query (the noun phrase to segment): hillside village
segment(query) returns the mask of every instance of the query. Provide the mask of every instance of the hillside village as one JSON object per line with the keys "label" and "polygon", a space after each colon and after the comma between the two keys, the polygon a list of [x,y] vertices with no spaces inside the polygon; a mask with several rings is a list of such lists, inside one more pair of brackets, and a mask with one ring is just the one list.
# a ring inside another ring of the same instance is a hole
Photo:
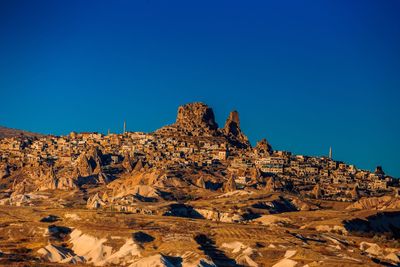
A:
{"label": "hillside village", "polygon": [[362,196],[377,196],[385,194],[396,194],[399,185],[398,180],[386,175],[380,166],[373,172],[358,169],[353,165],[336,161],[330,157],[311,157],[300,155],[294,155],[286,151],[275,151],[264,138],[253,148],[240,128],[239,114],[235,111],[230,114],[223,129],[218,129],[212,109],[201,103],[194,103],[179,107],[176,124],[161,128],[153,133],[133,132],[125,132],[121,134],[79,133],[72,132],[67,136],[19,137],[0,139],[1,180],[21,170],[34,170],[33,179],[41,180],[51,174],[53,181],[49,180],[41,188],[67,189],[76,187],[79,179],[99,173],[103,176],[102,180],[112,181],[122,173],[142,168],[162,170],[173,173],[199,169],[221,173],[226,182],[233,178],[237,188],[265,188],[271,191],[290,191],[306,197],[347,201],[355,200]]}

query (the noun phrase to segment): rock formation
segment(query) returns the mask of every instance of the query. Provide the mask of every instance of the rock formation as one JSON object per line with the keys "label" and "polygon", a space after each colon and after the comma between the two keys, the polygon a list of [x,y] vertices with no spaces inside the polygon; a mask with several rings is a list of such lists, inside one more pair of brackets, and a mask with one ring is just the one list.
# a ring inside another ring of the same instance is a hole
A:
{"label": "rock formation", "polygon": [[137,171],[141,171],[143,168],[144,167],[143,164],[142,160],[139,159],[138,162],[136,162],[135,168],[132,170]]}
{"label": "rock formation", "polygon": [[24,179],[22,182],[16,183],[16,181],[14,181],[12,189],[13,190],[13,194],[11,195],[15,195],[24,194],[28,191],[27,189],[28,185],[27,187],[27,181]]}
{"label": "rock formation", "polygon": [[79,171],[79,174],[83,177],[89,176],[92,175],[93,171],[93,169],[85,152],[81,153],[83,154],[80,154],[76,161],[76,166]]}
{"label": "rock formation", "polygon": [[384,172],[382,167],[381,166],[377,166],[375,170],[375,174],[382,177],[385,176],[385,172]]}
{"label": "rock formation", "polygon": [[10,173],[8,165],[4,165],[0,167],[0,179],[2,179],[7,177],[11,174]]}
{"label": "rock formation", "polygon": [[229,178],[224,184],[223,188],[224,192],[232,192],[236,190],[237,189],[235,180],[233,175],[232,174]]}
{"label": "rock formation", "polygon": [[93,164],[93,162],[95,163],[99,163],[101,165],[103,164],[102,160],[103,154],[101,150],[97,147],[94,147],[90,149],[88,155],[88,159],[92,161],[91,163]]}
{"label": "rock formation", "polygon": [[359,198],[359,194],[358,187],[356,184],[350,192],[351,198],[354,200],[358,200]]}
{"label": "rock formation", "polygon": [[263,157],[271,155],[273,151],[272,147],[265,138],[258,142],[257,143],[255,147],[255,151],[259,156]]}
{"label": "rock formation", "polygon": [[247,138],[240,129],[239,113],[236,111],[231,111],[223,129],[218,129],[218,125],[215,119],[213,109],[201,102],[196,102],[194,103],[190,103],[179,107],[176,120],[174,124],[160,128],[156,132],[157,134],[166,135],[177,135],[201,137],[225,137],[228,142],[232,145],[239,148],[246,148],[251,147],[250,143]]}
{"label": "rock formation", "polygon": [[107,184],[112,181],[111,180],[103,171],[100,171],[97,175],[96,180],[96,184]]}
{"label": "rock formation", "polygon": [[203,176],[201,176],[197,179],[196,183],[196,187],[197,186],[204,189],[206,188],[205,182]]}
{"label": "rock formation", "polygon": [[62,177],[56,180],[55,189],[66,190],[79,188],[78,187],[76,184],[76,182],[73,178],[69,177]]}
{"label": "rock formation", "polygon": [[268,193],[275,192],[276,190],[275,182],[273,177],[272,177],[267,180],[265,188]]}
{"label": "rock formation", "polygon": [[73,178],[75,177],[68,176],[64,176],[58,177],[53,167],[54,166],[51,166],[49,171],[42,178],[38,187],[39,192],[40,191],[47,190],[51,189],[52,190],[60,189],[58,190],[65,190],[74,189],[78,188],[76,184],[76,179]]}
{"label": "rock formation", "polygon": [[95,165],[96,166],[94,170],[93,169],[93,174],[97,175],[102,172],[102,167],[101,162],[97,159],[96,158]]}
{"label": "rock formation", "polygon": [[245,148],[250,147],[250,144],[247,137],[243,134],[240,128],[240,126],[239,113],[236,111],[232,111],[229,115],[228,119],[227,119],[224,127],[223,130],[224,135],[227,137],[231,144],[238,147]]}
{"label": "rock formation", "polygon": [[131,172],[133,170],[132,166],[132,162],[129,154],[127,152],[124,157],[124,159],[122,163],[122,165],[126,171],[127,172]]}
{"label": "rock formation", "polygon": [[218,134],[218,125],[215,121],[215,118],[213,110],[205,104],[200,102],[195,102],[178,107],[178,112],[176,122],[169,126],[164,127],[158,130],[157,129],[157,133],[166,134],[172,134],[173,132],[177,132],[184,135],[193,136],[214,136]]}
{"label": "rock formation", "polygon": [[88,209],[97,209],[102,207],[105,206],[105,202],[101,199],[98,193],[96,193],[93,197],[89,197],[89,199],[87,201],[87,205],[86,205]]}
{"label": "rock formation", "polygon": [[319,199],[322,195],[321,189],[319,184],[316,184],[313,189],[312,191],[312,195],[317,199]]}
{"label": "rock formation", "polygon": [[97,147],[95,147],[90,149],[87,153],[85,152],[81,153],[77,159],[75,163],[76,167],[78,168],[80,176],[82,177],[86,177],[91,175],[94,174],[96,175],[101,172],[101,167],[103,164],[102,155],[103,157],[102,151]]}
{"label": "rock formation", "polygon": [[379,197],[364,197],[355,202],[347,207],[346,209],[351,210],[351,209],[362,210],[377,210],[396,209],[400,209],[400,198],[395,197],[391,196],[383,196]]}
{"label": "rock formation", "polygon": [[198,133],[198,130],[203,131],[206,133],[211,133],[211,134],[217,130],[218,126],[215,120],[214,113],[212,109],[203,103],[199,102],[185,105],[179,107],[177,116],[176,125],[182,128],[190,131],[190,132]]}

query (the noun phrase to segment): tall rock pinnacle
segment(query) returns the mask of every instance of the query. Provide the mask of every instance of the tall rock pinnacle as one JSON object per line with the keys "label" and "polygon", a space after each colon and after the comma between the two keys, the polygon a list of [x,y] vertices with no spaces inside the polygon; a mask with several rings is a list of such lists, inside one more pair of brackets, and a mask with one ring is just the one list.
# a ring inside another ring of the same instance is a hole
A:
{"label": "tall rock pinnacle", "polygon": [[236,110],[231,112],[230,113],[228,118],[226,121],[224,129],[223,127],[223,132],[224,134],[229,140],[233,145],[244,148],[250,147],[250,144],[247,137],[243,134],[240,128],[240,125],[239,114]]}

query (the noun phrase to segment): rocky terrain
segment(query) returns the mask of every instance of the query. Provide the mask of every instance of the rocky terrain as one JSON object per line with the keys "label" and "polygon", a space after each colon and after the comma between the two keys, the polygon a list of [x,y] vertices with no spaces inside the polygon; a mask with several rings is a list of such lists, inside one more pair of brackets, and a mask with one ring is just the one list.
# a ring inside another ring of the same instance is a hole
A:
{"label": "rocky terrain", "polygon": [[400,202],[398,180],[388,175],[379,167],[373,172],[358,169],[354,166],[325,157],[310,157],[274,150],[265,138],[252,147],[240,126],[239,112],[232,111],[221,129],[215,121],[213,110],[202,102],[179,106],[176,122],[152,133],[130,132],[121,134],[75,133],[59,137],[55,136],[6,138],[0,142],[0,266],[257,266],[400,266]]}

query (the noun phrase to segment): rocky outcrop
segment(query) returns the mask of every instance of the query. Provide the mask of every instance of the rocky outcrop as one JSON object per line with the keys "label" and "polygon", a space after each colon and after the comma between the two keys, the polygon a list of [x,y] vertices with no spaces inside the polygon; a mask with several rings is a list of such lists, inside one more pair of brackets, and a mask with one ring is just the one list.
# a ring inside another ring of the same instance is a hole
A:
{"label": "rocky outcrop", "polygon": [[313,189],[312,192],[313,197],[315,197],[317,199],[321,198],[322,194],[322,192],[321,188],[319,184],[316,184]]}
{"label": "rocky outcrop", "polygon": [[130,155],[127,153],[126,153],[123,160],[122,165],[126,172],[131,172],[133,170],[132,165],[132,161]]}
{"label": "rocky outcrop", "polygon": [[67,248],[60,246],[56,246],[52,244],[48,244],[46,247],[42,248],[37,251],[41,256],[41,258],[45,260],[46,261],[56,263],[64,263],[73,264],[84,263],[84,259],[83,258],[78,256],[71,250]]}
{"label": "rocky outcrop", "polygon": [[93,169],[85,152],[81,154],[80,154],[76,161],[76,166],[78,170],[80,175],[83,176],[83,177],[92,175],[93,171]]}
{"label": "rocky outcrop", "polygon": [[283,191],[284,189],[284,185],[280,180],[275,177],[268,177],[270,178],[266,178],[266,181],[265,190],[269,193],[280,191]]}
{"label": "rocky outcrop", "polygon": [[381,166],[377,166],[374,173],[377,175],[382,176],[386,175],[385,174],[385,172],[384,172],[382,167]]}
{"label": "rocky outcrop", "polygon": [[251,147],[249,140],[242,132],[240,126],[239,113],[236,111],[232,111],[226,121],[224,128],[218,130],[218,126],[212,108],[201,102],[196,102],[194,103],[190,103],[179,107],[176,122],[171,125],[163,127],[157,130],[156,133],[162,135],[177,135],[201,137],[225,137],[228,142],[232,145],[239,148],[246,148]]}
{"label": "rocky outcrop", "polygon": [[137,163],[136,163],[134,168],[133,171],[137,172],[142,170],[144,168],[144,164],[143,164],[142,160],[139,159]]}
{"label": "rocky outcrop", "polygon": [[273,151],[272,147],[265,138],[256,143],[255,149],[254,149],[257,155],[261,157],[269,156],[271,155]]}
{"label": "rocky outcrop", "polygon": [[224,184],[223,188],[224,192],[232,192],[236,190],[237,188],[235,180],[233,175],[232,174],[229,178]]}
{"label": "rocky outcrop", "polygon": [[228,212],[221,212],[213,210],[197,208],[193,209],[205,219],[219,222],[234,223],[239,223],[244,221],[244,219],[240,214]]}
{"label": "rocky outcrop", "polygon": [[385,262],[389,261],[397,266],[400,262],[399,256],[400,256],[399,250],[395,248],[390,248],[380,247],[378,244],[374,243],[370,243],[364,241],[360,243],[360,250],[367,254],[369,257],[373,258],[377,258]]}
{"label": "rocky outcrop", "polygon": [[27,180],[25,179],[22,181],[17,183],[15,180],[12,188],[13,191],[12,196],[15,195],[22,195],[30,191],[29,188],[29,184]]}
{"label": "rocky outcrop", "polygon": [[97,177],[95,177],[96,181],[96,184],[107,184],[111,182],[111,180],[108,176],[107,174],[106,174],[102,171],[100,171],[97,175]]}
{"label": "rocky outcrop", "polygon": [[77,189],[78,187],[76,184],[76,180],[70,177],[62,177],[56,180],[55,188],[58,189],[62,190]]}
{"label": "rocky outcrop", "polygon": [[276,190],[275,180],[272,176],[271,178],[269,178],[266,182],[265,190],[269,193],[275,192]]}
{"label": "rocky outcrop", "polygon": [[0,167],[0,179],[2,179],[7,177],[11,174],[10,173],[8,165],[4,165]]}
{"label": "rocky outcrop", "polygon": [[247,137],[243,134],[240,128],[240,126],[239,113],[236,111],[232,111],[229,115],[228,119],[227,119],[224,127],[223,130],[224,135],[226,136],[231,144],[238,147],[245,148],[250,147],[250,144]]}
{"label": "rocky outcrop", "polygon": [[93,196],[88,198],[86,207],[89,209],[98,209],[106,205],[106,204],[100,197],[98,193],[97,193]]}
{"label": "rocky outcrop", "polygon": [[197,102],[181,106],[178,109],[178,113],[175,125],[183,129],[193,133],[193,135],[202,132],[206,134],[213,134],[217,129],[219,125],[215,122],[215,118],[213,110],[204,103]]}
{"label": "rocky outcrop", "polygon": [[99,147],[92,147],[89,151],[88,156],[89,160],[93,161],[91,162],[99,163],[101,166],[103,163],[103,154]]}
{"label": "rocky outcrop", "polygon": [[378,197],[362,198],[359,200],[348,206],[346,209],[351,210],[353,209],[358,210],[377,210],[396,209],[400,209],[400,198],[398,197],[386,196],[381,196],[383,197]]}
{"label": "rocky outcrop", "polygon": [[102,161],[102,157],[103,155],[100,149],[96,147],[95,147],[91,149],[86,153],[86,152],[81,153],[75,163],[75,166],[78,168],[80,176],[85,177],[95,174],[97,175],[97,174],[101,172],[101,167],[103,163]]}
{"label": "rocky outcrop", "polygon": [[76,185],[76,179],[73,177],[66,175],[60,177],[56,175],[56,173],[53,167],[51,166],[48,172],[40,180],[40,184],[39,182],[38,189],[39,191],[48,190],[56,190],[56,189],[60,190],[64,190],[75,189],[79,187]]}
{"label": "rocky outcrop", "polygon": [[205,189],[206,187],[206,185],[203,177],[201,176],[197,179],[196,183],[196,187],[197,185],[200,189],[201,188]]}
{"label": "rocky outcrop", "polygon": [[218,125],[215,121],[215,118],[213,110],[205,104],[200,102],[195,102],[178,107],[178,112],[176,122],[169,126],[164,127],[156,131],[157,133],[162,134],[171,134],[178,133],[183,135],[194,136],[214,136],[218,135]]}
{"label": "rocky outcrop", "polygon": [[359,197],[359,192],[358,187],[356,184],[350,192],[350,195],[353,200],[358,200],[360,196]]}

